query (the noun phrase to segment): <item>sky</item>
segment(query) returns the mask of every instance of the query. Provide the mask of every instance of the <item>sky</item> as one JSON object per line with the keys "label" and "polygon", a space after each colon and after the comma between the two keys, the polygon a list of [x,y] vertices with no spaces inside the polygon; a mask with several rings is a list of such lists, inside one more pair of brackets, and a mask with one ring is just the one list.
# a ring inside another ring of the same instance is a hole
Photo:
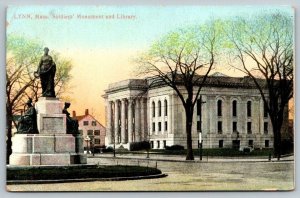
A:
{"label": "sky", "polygon": [[[13,6],[8,8],[7,13],[7,34],[13,33],[41,41],[50,49],[50,55],[52,50],[60,53],[63,57],[71,60],[73,67],[71,72],[72,78],[70,82],[71,89],[70,96],[71,104],[70,111],[75,110],[78,115],[82,115],[86,109],[103,124],[105,125],[105,114],[104,110],[105,106],[102,96],[109,83],[111,83],[130,78],[137,78],[133,71],[136,66],[132,60],[140,53],[146,50],[155,41],[169,32],[177,29],[199,24],[204,22],[212,18],[230,18],[238,16],[250,15],[265,12],[270,12],[276,10],[286,11],[291,13],[292,9],[288,6],[274,7],[266,6],[262,7],[248,6],[229,6],[225,7],[193,6],[157,6],[153,7],[141,6],[129,6],[131,7],[117,6],[113,7],[109,6],[31,6],[23,7]],[[221,68],[219,71],[231,76],[236,76],[241,74]]]}

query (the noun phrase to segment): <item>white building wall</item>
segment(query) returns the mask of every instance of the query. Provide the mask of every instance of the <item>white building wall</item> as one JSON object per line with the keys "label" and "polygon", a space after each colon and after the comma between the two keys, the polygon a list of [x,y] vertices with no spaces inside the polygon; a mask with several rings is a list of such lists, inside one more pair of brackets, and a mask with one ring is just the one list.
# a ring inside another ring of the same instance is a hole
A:
{"label": "white building wall", "polygon": [[[174,112],[173,110],[174,106],[172,105],[173,95],[173,91],[165,87],[160,89],[157,89],[153,92],[151,89],[148,94],[148,112],[150,135],[150,141],[152,141],[153,147],[154,148],[159,149],[163,149],[164,147],[164,141],[166,146],[169,146],[174,145],[174,134],[173,136],[174,131],[174,127],[171,121],[174,116]],[[161,113],[159,116],[159,100],[161,104]],[[165,108],[167,108],[167,115],[165,115]],[[165,128],[165,122],[167,122],[167,128]],[[165,106],[165,99],[167,102],[167,106]],[[155,111],[155,116],[153,116],[153,110]],[[161,127],[161,131],[159,129],[159,122]],[[153,109],[153,103],[155,104],[155,108]],[[155,126],[153,129],[153,122]],[[158,143],[159,140],[159,145]]]}
{"label": "white building wall", "polygon": [[[255,148],[265,148],[265,140],[269,140],[269,146],[273,148],[273,138],[271,124],[269,118],[264,118],[263,103],[259,92],[255,89],[234,88],[216,87],[204,87],[201,91],[202,99],[205,103],[202,104],[202,136],[204,148],[219,148],[219,140],[223,140],[223,147],[232,148],[232,140],[240,140],[240,147],[248,146],[249,140],[253,140]],[[184,108],[180,99],[177,95],[174,90],[168,87],[161,87],[148,90],[147,97],[147,127],[149,134],[147,138],[153,143],[153,148],[164,149],[164,140],[167,146],[176,145],[181,145],[186,147],[185,113]],[[123,98],[129,98],[142,93],[137,90],[127,90],[120,92],[116,92],[107,96],[106,101],[114,101]],[[197,120],[199,120],[199,116],[197,116],[197,105],[195,105],[194,111],[192,132],[193,148],[198,148],[199,132],[197,129]],[[237,116],[232,116],[232,101],[237,100]],[[217,111],[217,101],[222,100],[222,116],[218,116]],[[251,117],[247,117],[247,102],[251,100]],[[247,128],[247,122],[251,122],[252,133],[248,135]],[[167,116],[164,115],[164,101],[166,99],[168,112]],[[218,133],[218,121],[222,121],[222,133]],[[268,134],[264,134],[264,122],[268,122]],[[237,132],[233,132],[233,122],[237,122]],[[158,102],[161,101],[161,116],[159,116]],[[153,101],[155,105],[155,116],[153,117],[153,110],[152,105]],[[164,122],[167,122],[167,130],[165,130]],[[161,129],[159,132],[159,123],[161,123]],[[155,125],[155,131],[153,128],[153,122]]]}

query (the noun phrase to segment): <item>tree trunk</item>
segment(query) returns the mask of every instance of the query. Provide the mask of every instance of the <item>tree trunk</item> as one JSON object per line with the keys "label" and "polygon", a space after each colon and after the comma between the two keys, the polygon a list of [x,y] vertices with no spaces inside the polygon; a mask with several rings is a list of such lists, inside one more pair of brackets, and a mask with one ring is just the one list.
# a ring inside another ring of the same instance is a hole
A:
{"label": "tree trunk", "polygon": [[276,156],[278,161],[279,159],[280,161],[281,155],[281,133],[282,121],[281,117],[283,116],[278,116],[278,118],[276,119],[272,119],[271,117],[271,121],[273,129],[274,139],[274,156]]}
{"label": "tree trunk", "polygon": [[7,113],[6,117],[7,115],[6,122],[7,120],[6,127],[7,132],[6,149],[7,152],[6,157],[6,163],[9,164],[9,158],[12,153],[12,139],[11,141],[12,135],[12,120],[13,120],[11,108],[7,108],[6,111],[7,109],[6,115]]}
{"label": "tree trunk", "polygon": [[187,151],[186,160],[194,160],[194,158],[192,146],[192,126],[193,116],[193,112],[192,107],[187,107],[186,109],[185,107],[186,115],[186,127],[187,143]]}
{"label": "tree trunk", "polygon": [[280,130],[278,128],[274,128],[276,129],[273,129],[274,135],[274,156],[278,157],[277,158],[277,160],[280,160],[281,156],[281,137]]}

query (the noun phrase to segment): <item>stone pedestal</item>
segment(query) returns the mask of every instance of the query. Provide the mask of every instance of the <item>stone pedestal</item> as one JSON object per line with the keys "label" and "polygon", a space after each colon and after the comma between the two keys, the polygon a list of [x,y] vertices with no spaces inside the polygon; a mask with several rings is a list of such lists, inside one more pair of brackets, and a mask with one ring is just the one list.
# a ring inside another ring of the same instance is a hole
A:
{"label": "stone pedestal", "polygon": [[83,151],[82,138],[80,134],[76,135],[68,134],[66,132],[66,115],[62,114],[63,102],[62,102],[55,98],[47,98],[43,97],[36,103],[37,117],[37,121],[39,134],[15,134],[12,140],[12,150],[13,152],[10,157],[10,165],[59,165],[82,164],[87,164],[87,158]]}
{"label": "stone pedestal", "polygon": [[37,125],[39,133],[40,134],[66,134],[66,115],[62,113],[62,108],[63,110],[64,103],[60,101],[56,98],[41,97],[35,106],[37,113]]}

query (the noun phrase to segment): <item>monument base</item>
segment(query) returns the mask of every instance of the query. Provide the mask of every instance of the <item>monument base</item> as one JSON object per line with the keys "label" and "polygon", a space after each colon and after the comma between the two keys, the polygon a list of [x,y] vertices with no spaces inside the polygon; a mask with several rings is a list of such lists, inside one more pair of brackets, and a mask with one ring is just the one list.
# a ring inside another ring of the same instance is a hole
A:
{"label": "monument base", "polygon": [[10,165],[60,165],[83,164],[87,164],[87,158],[83,151],[82,145],[78,144],[76,139],[81,139],[80,137],[69,134],[15,134],[12,140],[12,148],[13,152],[10,157]]}
{"label": "monument base", "polygon": [[23,154],[13,153],[10,157],[10,165],[19,165],[17,166],[24,165],[31,165],[29,166],[36,165],[68,165],[81,164],[85,164],[87,163],[87,159],[85,154],[68,153],[60,154]]}

